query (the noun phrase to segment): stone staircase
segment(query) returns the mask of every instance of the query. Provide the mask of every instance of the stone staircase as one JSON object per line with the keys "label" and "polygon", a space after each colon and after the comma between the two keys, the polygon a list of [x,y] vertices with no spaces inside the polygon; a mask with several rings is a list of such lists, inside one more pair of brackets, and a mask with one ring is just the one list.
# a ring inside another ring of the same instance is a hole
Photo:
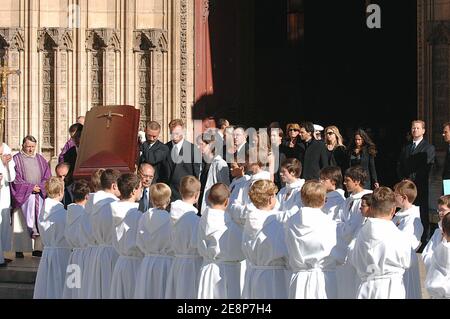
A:
{"label": "stone staircase", "polygon": [[4,268],[0,268],[0,299],[32,299],[37,271],[40,259],[31,256],[31,253],[25,253],[25,258],[21,259],[15,259],[13,253],[7,253],[5,257],[14,260]]}

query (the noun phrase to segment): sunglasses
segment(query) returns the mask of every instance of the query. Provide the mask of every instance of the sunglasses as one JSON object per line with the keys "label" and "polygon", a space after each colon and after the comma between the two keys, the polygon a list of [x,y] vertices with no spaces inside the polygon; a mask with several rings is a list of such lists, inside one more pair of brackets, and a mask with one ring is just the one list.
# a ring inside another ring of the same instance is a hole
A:
{"label": "sunglasses", "polygon": [[335,133],[333,132],[328,132],[325,134],[329,135],[333,135]]}
{"label": "sunglasses", "polygon": [[291,131],[297,131],[298,132],[300,130],[296,129],[291,128],[291,129],[288,130]]}

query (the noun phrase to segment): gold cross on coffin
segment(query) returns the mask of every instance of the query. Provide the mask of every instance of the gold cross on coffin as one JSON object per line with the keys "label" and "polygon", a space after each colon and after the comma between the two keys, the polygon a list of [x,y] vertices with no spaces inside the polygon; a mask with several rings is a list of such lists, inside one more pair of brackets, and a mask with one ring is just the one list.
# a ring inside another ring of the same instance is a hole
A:
{"label": "gold cross on coffin", "polygon": [[122,114],[116,113],[112,113],[110,110],[109,112],[102,115],[98,115],[97,118],[99,118],[106,117],[107,121],[106,129],[107,128],[109,128],[111,123],[112,119],[113,116],[117,116],[124,117],[124,115]]}

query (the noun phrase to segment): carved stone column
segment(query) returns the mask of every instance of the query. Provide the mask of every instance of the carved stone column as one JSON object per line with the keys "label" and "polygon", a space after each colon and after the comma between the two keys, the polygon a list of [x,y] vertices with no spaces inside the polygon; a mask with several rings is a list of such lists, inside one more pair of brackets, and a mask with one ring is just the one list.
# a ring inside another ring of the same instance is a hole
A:
{"label": "carved stone column", "polygon": [[450,22],[450,21],[436,21],[430,22],[429,27],[428,41],[432,47],[431,63],[432,77],[431,83],[432,101],[432,110],[431,114],[432,120],[432,140],[435,146],[439,149],[445,148],[444,142],[441,135],[442,133],[442,125],[449,120],[450,114],[449,67]]}
{"label": "carved stone column", "polygon": [[[88,29],[86,32],[86,49],[88,52],[88,70],[89,78],[88,87],[88,91],[89,109],[91,105],[109,105],[119,103],[120,99],[116,99],[116,91],[121,92],[116,86],[118,85],[116,78],[118,67],[117,67],[120,62],[120,31],[116,29],[106,28],[99,28],[97,29]],[[91,89],[91,83],[93,86]]]}
{"label": "carved stone column", "polygon": [[[42,125],[44,126],[42,131],[44,135],[42,146],[44,150],[46,149],[50,157],[56,158],[67,140],[67,128],[72,123],[68,123],[69,108],[68,97],[68,79],[72,70],[68,68],[69,62],[73,49],[73,30],[66,28],[42,28],[38,30],[38,49],[40,53],[41,69],[38,71],[44,75],[39,89],[42,94],[41,102],[44,120]],[[46,59],[42,52],[48,52],[52,46],[51,59]],[[46,77],[51,77],[50,86],[45,81]],[[52,123],[48,123],[45,119],[49,117]],[[46,65],[49,63],[53,63],[53,65]],[[52,136],[47,136],[48,132]],[[49,72],[53,74],[46,74]]]}
{"label": "carved stone column", "polygon": [[23,107],[24,100],[21,97],[21,88],[23,88],[23,79],[22,81],[24,65],[23,61],[24,55],[24,32],[23,28],[0,28],[0,43],[3,43],[5,47],[1,48],[0,49],[5,50],[5,66],[6,66],[12,69],[17,69],[21,71],[22,76],[10,76],[8,80],[7,99],[7,107],[5,115],[5,141],[12,149],[17,150],[21,143],[19,133],[20,135],[20,111]]}
{"label": "carved stone column", "polygon": [[167,127],[167,118],[165,115],[164,95],[167,94],[167,81],[163,81],[166,77],[164,73],[164,63],[167,58],[168,45],[167,40],[167,31],[159,29],[143,29],[134,31],[134,46],[133,50],[135,54],[135,83],[138,83],[135,90],[137,105],[141,111],[141,127],[145,126],[145,122],[152,120],[159,122],[162,127],[162,132],[165,132]]}

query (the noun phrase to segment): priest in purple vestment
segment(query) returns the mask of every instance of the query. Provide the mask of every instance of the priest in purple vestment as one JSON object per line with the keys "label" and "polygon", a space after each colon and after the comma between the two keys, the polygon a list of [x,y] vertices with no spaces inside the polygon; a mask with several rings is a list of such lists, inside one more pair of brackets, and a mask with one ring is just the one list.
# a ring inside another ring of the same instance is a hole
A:
{"label": "priest in purple vestment", "polygon": [[[37,140],[32,136],[28,135],[23,139],[22,150],[13,157],[15,164],[16,178],[11,185],[12,206],[17,214],[23,214],[18,218],[14,218],[15,223],[20,222],[17,228],[22,230],[22,237],[26,236],[23,233],[28,233],[28,241],[23,238],[14,243],[16,252],[30,251],[30,247],[31,239],[37,239],[39,235],[37,224],[37,219],[44,200],[46,196],[45,187],[45,183],[51,176],[50,168],[47,162],[43,156],[35,152]],[[16,241],[16,229],[14,241]]]}

